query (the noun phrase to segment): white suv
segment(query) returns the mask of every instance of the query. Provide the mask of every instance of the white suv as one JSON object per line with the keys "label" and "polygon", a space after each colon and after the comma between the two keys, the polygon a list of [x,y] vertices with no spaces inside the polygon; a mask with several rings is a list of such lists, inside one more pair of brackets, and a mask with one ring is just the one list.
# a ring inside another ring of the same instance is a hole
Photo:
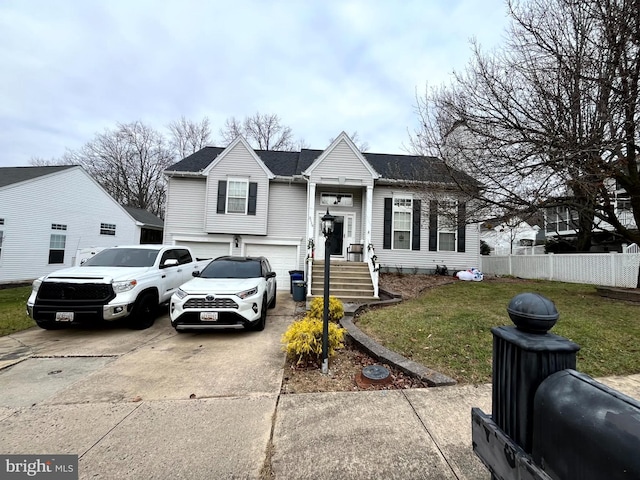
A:
{"label": "white suv", "polygon": [[211,261],[202,271],[194,273],[195,278],[182,285],[171,297],[170,306],[171,325],[179,332],[191,329],[206,329],[241,328],[260,331],[265,328],[267,309],[276,306],[276,274],[265,257],[240,257],[224,256]]}

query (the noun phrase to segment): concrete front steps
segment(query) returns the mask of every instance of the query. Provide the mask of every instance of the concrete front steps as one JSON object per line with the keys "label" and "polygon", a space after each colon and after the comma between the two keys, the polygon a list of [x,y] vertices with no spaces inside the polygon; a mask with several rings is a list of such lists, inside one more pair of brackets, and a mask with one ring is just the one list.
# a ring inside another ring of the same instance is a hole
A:
{"label": "concrete front steps", "polygon": [[[331,261],[330,268],[330,280],[329,291],[330,295],[337,297],[344,303],[365,303],[379,299],[374,296],[374,289],[367,263],[363,262],[347,261]],[[311,296],[307,300],[314,297],[322,297],[324,294],[324,270],[325,266],[323,260],[314,260],[312,267],[312,283]]]}

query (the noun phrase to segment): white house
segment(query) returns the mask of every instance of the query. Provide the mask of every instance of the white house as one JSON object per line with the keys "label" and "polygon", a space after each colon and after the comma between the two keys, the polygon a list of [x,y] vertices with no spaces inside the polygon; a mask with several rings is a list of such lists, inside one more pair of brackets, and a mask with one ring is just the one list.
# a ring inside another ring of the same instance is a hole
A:
{"label": "white house", "polygon": [[76,254],[79,250],[91,247],[105,247],[121,244],[160,243],[162,239],[162,221],[148,212],[121,207],[81,166],[48,166],[44,167],[0,167],[0,283],[28,281],[61,268],[74,265]]}
{"label": "white house", "polygon": [[534,251],[533,247],[544,242],[544,233],[540,225],[536,224],[536,219],[526,221],[516,215],[508,219],[497,219],[485,221],[481,226],[480,239],[485,242],[490,247],[491,255],[512,255],[540,253],[544,253],[544,246]]}
{"label": "white house", "polygon": [[[361,153],[343,131],[324,151],[304,149],[298,152],[262,151],[252,149],[241,136],[225,148],[206,147],[167,169],[168,183],[164,243],[188,245],[202,258],[223,255],[264,255],[269,259],[280,280],[291,270],[306,270],[306,259],[322,260],[325,256],[325,242],[321,229],[321,218],[328,210],[336,219],[331,261],[353,261],[368,264],[377,291],[377,269],[434,272],[437,265],[447,265],[451,270],[479,265],[479,227],[477,223],[469,223],[456,184],[442,162],[435,158],[369,153]],[[352,245],[364,245],[363,255],[351,255]],[[469,177],[457,171],[458,181],[474,181]],[[279,281],[278,288],[286,288],[289,281]]]}

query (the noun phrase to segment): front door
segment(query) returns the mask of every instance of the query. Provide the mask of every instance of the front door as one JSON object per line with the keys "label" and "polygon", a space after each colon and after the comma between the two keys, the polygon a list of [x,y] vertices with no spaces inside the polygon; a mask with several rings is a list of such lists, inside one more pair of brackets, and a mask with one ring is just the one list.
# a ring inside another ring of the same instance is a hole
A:
{"label": "front door", "polygon": [[[329,246],[331,256],[335,258],[346,259],[346,250],[350,243],[353,243],[355,232],[355,213],[350,212],[341,214],[333,214],[335,218],[334,227],[334,231]],[[315,258],[319,259],[323,259],[325,255],[325,239],[321,231],[321,219],[326,212],[317,212],[317,225],[319,226],[316,232],[315,247]]]}

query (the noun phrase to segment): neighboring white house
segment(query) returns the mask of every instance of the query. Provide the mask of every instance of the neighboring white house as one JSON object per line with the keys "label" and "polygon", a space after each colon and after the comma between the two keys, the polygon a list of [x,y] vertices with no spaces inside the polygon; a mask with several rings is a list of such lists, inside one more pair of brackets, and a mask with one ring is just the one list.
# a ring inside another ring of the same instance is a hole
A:
{"label": "neighboring white house", "polygon": [[539,247],[537,251],[533,248],[537,245],[544,242],[544,233],[539,225],[535,224],[535,221],[528,222],[515,215],[507,220],[501,219],[497,219],[485,221],[481,226],[480,239],[488,245],[491,251],[490,255],[518,255],[525,254],[544,253],[544,247]]}
{"label": "neighboring white house", "polygon": [[74,265],[76,254],[79,250],[91,247],[106,247],[121,244],[162,243],[162,221],[156,217],[138,209],[128,209],[121,206],[80,166],[48,166],[44,167],[0,167],[0,283],[28,281],[61,268]]}
{"label": "neighboring white house", "polygon": [[[206,147],[167,169],[168,183],[164,243],[188,245],[202,258],[223,255],[264,255],[269,259],[280,278],[287,277],[290,270],[305,270],[305,258],[323,259],[325,241],[321,231],[321,218],[328,211],[336,217],[334,240],[331,246],[333,260],[370,261],[375,254],[375,266],[392,270],[434,272],[437,265],[446,265],[451,269],[464,269],[479,265],[479,225],[466,220],[466,206],[460,199],[459,190],[443,163],[436,158],[368,153],[361,153],[343,131],[325,151],[304,149],[298,152],[256,151],[240,136],[226,148]],[[364,245],[363,256],[350,256],[349,251],[352,244]],[[470,177],[458,172],[459,180],[474,182]],[[278,288],[286,288],[289,282],[281,281]]]}

